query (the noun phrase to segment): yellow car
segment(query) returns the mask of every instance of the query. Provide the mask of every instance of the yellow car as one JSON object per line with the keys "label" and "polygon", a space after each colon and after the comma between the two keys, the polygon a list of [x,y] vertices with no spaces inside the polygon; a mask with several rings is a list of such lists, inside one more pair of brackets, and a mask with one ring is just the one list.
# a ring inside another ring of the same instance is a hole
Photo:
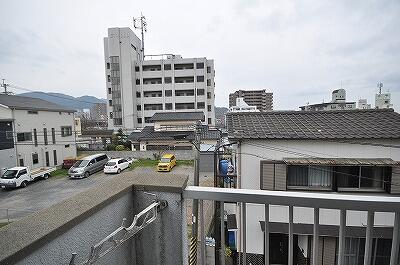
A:
{"label": "yellow car", "polygon": [[172,154],[167,154],[163,155],[159,163],[158,162],[157,171],[159,172],[164,171],[169,172],[176,164],[176,159],[174,155]]}

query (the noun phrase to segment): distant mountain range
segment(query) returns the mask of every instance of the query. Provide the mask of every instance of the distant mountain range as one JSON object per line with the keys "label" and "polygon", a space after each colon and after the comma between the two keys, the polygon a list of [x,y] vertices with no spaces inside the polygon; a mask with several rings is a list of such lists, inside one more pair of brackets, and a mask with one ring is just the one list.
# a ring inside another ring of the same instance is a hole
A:
{"label": "distant mountain range", "polygon": [[18,94],[19,96],[23,96],[37,98],[45,100],[62,106],[78,110],[86,109],[90,109],[95,103],[106,103],[106,99],[98,98],[92,96],[84,95],[86,96],[75,97],[68,95],[60,93],[44,92],[28,92],[26,93]]}

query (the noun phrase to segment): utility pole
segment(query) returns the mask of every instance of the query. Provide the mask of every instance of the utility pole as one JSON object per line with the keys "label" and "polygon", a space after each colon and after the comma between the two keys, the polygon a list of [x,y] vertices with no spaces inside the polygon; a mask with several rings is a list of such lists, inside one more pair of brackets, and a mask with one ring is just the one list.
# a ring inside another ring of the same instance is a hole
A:
{"label": "utility pole", "polygon": [[[197,251],[198,229],[198,200],[194,198],[193,202],[192,213],[192,234],[190,243],[189,260],[189,265],[197,265]],[[195,167],[194,174],[194,186],[199,186],[199,168],[200,156],[201,126],[201,122],[199,121],[195,124],[194,139],[195,152],[194,167]],[[204,240],[203,238],[200,240]],[[203,225],[205,224],[200,224]]]}
{"label": "utility pole", "polygon": [[141,16],[137,18],[133,18],[133,22],[135,30],[136,29],[140,29],[141,30],[141,34],[142,50],[141,48],[142,54],[142,59],[143,61],[145,57],[144,50],[144,32],[147,32],[147,24],[145,16],[142,15],[142,12],[141,15]]}
{"label": "utility pole", "polygon": [[7,90],[7,86],[8,86],[10,85],[5,83],[5,79],[2,79],[2,85],[1,85],[4,89],[4,94],[8,95],[9,93]]}

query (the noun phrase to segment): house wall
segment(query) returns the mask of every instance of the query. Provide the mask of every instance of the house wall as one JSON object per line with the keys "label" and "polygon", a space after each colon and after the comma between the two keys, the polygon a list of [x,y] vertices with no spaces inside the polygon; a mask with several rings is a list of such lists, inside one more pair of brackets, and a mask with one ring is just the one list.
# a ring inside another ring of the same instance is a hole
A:
{"label": "house wall", "polygon": [[[260,189],[260,160],[281,160],[285,157],[299,157],[300,154],[295,155],[282,151],[283,149],[315,157],[378,158],[391,158],[396,161],[400,161],[400,149],[389,147],[322,141],[290,141],[278,140],[264,141],[260,140],[258,141],[243,141],[241,145],[241,188],[250,189]],[[263,254],[263,235],[259,221],[264,219],[264,206],[260,205],[248,204],[247,209],[247,252]],[[313,224],[313,208],[294,207],[294,223]],[[288,222],[288,207],[272,205],[270,207],[270,222]],[[339,210],[320,209],[320,224],[335,225],[339,225]],[[361,226],[366,223],[367,217],[367,212],[351,211],[347,211],[347,226]],[[375,226],[393,226],[394,218],[394,214],[390,213],[375,213]],[[400,140],[394,141],[373,140],[369,143],[376,143],[392,145],[400,145]]]}
{"label": "house wall", "polygon": [[[76,156],[76,149],[74,129],[74,114],[72,113],[47,111],[38,111],[38,114],[28,114],[27,110],[14,110],[14,133],[15,141],[17,133],[22,132],[32,132],[32,140],[30,141],[16,142],[16,150],[17,158],[15,162],[16,164],[19,159],[24,159],[24,165],[32,168],[36,168],[46,166],[45,156],[45,152],[49,152],[49,158],[50,166],[55,166],[53,151],[56,150],[57,162],[56,166],[62,164],[63,159],[67,157],[72,157]],[[72,126],[72,135],[64,137],[61,136],[61,126]],[[37,153],[39,158],[39,164],[33,164],[32,157],[33,153]],[[34,139],[33,130],[37,129],[38,146],[34,146]],[[48,146],[44,144],[44,138],[43,129],[47,129]],[[52,143],[52,128],[55,128],[56,141],[55,145]]]}

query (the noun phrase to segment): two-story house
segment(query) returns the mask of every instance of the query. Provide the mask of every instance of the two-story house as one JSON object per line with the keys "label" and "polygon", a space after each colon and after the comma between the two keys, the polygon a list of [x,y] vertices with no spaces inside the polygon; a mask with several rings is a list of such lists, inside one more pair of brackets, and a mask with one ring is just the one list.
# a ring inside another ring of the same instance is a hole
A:
{"label": "two-story house", "polygon": [[74,123],[74,110],[63,107],[41,99],[12,95],[0,94],[0,168],[7,168],[15,166],[28,166],[32,168],[36,168],[46,166],[54,166],[62,164],[63,159],[67,157],[76,156],[76,147]]}
{"label": "two-story house", "polygon": [[[293,111],[278,111],[254,113],[228,113],[226,117],[229,138],[237,143],[238,187],[248,189],[319,193],[371,195],[380,196],[392,196],[400,193],[400,115],[391,109],[381,110],[354,110],[307,112]],[[239,207],[236,213],[239,226],[237,236],[239,252],[243,251],[243,241],[246,240],[247,261],[253,264],[263,264],[264,256],[264,205],[250,205],[246,206],[246,231],[244,240],[240,224],[243,209]],[[270,264],[288,264],[288,226],[289,210],[288,206],[269,205],[270,232]],[[312,208],[293,207],[294,237],[294,264],[311,264],[312,260],[313,228],[314,213]],[[363,264],[367,218],[367,212],[347,210],[345,217],[345,264]],[[338,210],[328,209],[319,209],[319,260],[317,264],[337,264],[338,239],[340,216]],[[371,261],[364,264],[389,264],[394,214],[377,212],[371,217],[374,223]]]}

